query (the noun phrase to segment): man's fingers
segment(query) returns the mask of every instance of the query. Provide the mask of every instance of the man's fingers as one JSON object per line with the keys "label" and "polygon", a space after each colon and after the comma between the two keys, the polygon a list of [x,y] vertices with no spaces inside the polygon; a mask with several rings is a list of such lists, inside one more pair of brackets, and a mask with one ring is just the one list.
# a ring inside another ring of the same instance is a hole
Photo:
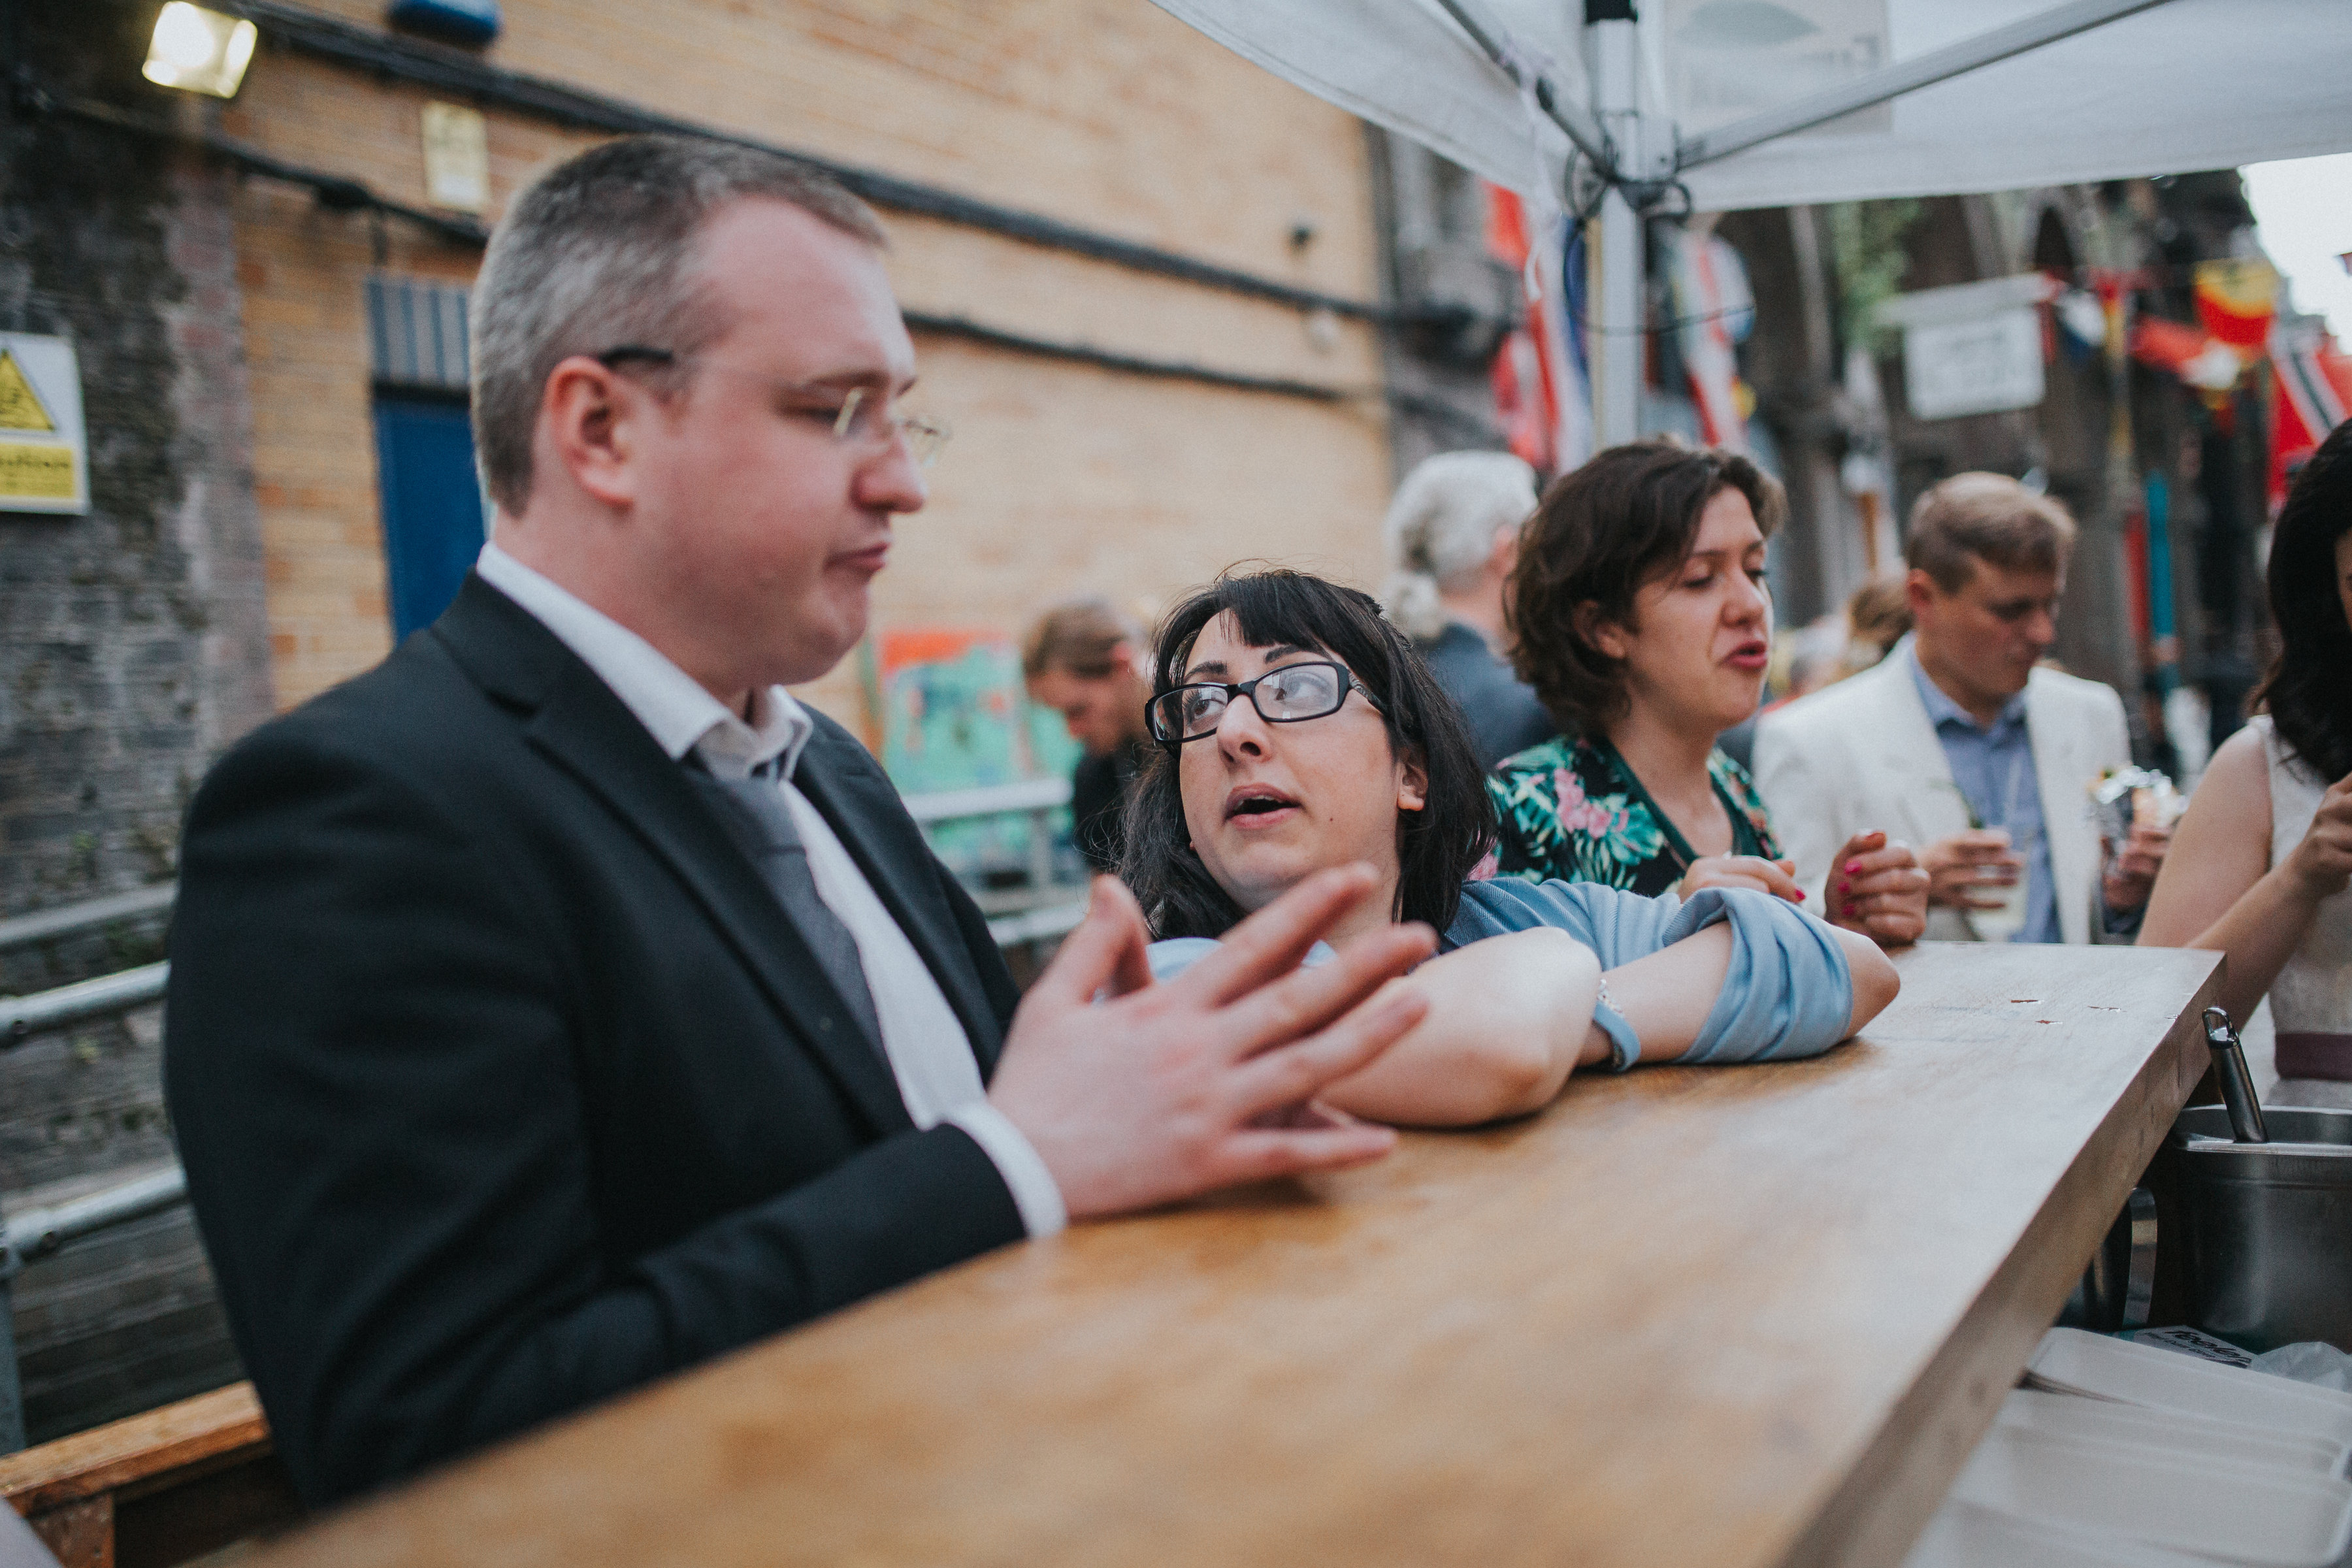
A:
{"label": "man's fingers", "polygon": [[1264,987],[1267,982],[1295,970],[1307,951],[1330,927],[1372,890],[1378,880],[1370,867],[1360,863],[1317,873],[1227,932],[1216,951],[1197,962],[1172,984],[1205,994],[1209,1005],[1220,1005]]}
{"label": "man's fingers", "polygon": [[1237,1061],[1317,1032],[1434,951],[1435,936],[1425,925],[1410,924],[1381,928],[1341,944],[1333,962],[1297,971],[1234,1001],[1218,1018],[1219,1048],[1229,1061]]}
{"label": "man's fingers", "polygon": [[1394,1129],[1360,1122],[1352,1126],[1307,1131],[1246,1131],[1235,1133],[1220,1152],[1215,1163],[1223,1173],[1221,1184],[1262,1180],[1353,1167],[1380,1158],[1392,1150],[1398,1139]]}
{"label": "man's fingers", "polygon": [[1132,895],[1114,878],[1101,875],[1092,881],[1086,918],[1064,939],[1054,959],[1031,986],[1030,994],[1070,1005],[1085,1005],[1107,987],[1117,995],[1150,984],[1147,953],[1148,931]]}
{"label": "man's fingers", "polygon": [[1420,990],[1397,986],[1361,1003],[1328,1027],[1294,1043],[1281,1045],[1251,1057],[1234,1072],[1227,1084],[1241,1120],[1245,1121],[1276,1109],[1311,1100],[1330,1083],[1365,1067],[1427,1015],[1430,1001]]}

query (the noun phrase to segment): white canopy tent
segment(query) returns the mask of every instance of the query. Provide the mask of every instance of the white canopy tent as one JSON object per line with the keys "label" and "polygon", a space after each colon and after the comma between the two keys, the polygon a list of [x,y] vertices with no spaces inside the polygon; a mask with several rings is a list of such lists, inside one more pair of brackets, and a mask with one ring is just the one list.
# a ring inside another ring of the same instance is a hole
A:
{"label": "white canopy tent", "polygon": [[2352,0],[1155,0],[1156,4],[1273,72],[1538,202],[1601,200],[1593,348],[1597,436],[1604,445],[1633,438],[1640,374],[1641,248],[1636,212],[1669,202],[1712,209],[1984,191],[2213,168],[2352,149]]}

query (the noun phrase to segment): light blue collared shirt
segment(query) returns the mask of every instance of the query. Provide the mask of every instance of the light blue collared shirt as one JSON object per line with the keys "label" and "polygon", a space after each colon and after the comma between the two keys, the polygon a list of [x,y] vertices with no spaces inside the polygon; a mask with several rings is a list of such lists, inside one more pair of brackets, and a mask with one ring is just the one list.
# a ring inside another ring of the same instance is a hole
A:
{"label": "light blue collared shirt", "polygon": [[2025,693],[2012,697],[1990,726],[1979,726],[1973,716],[1946,695],[1924,671],[1914,650],[1908,654],[1911,676],[1946,756],[1956,784],[1978,821],[1989,827],[2004,827],[2028,861],[2028,890],[2024,921],[2012,942],[2054,943],[2063,942],[2049,847],[2026,714]]}

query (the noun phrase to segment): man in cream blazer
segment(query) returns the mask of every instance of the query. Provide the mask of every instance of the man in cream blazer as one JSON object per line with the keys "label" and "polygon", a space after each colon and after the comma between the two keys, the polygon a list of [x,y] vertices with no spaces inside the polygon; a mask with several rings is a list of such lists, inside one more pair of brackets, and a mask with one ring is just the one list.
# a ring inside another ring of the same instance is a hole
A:
{"label": "man in cream blazer", "polygon": [[[1830,858],[1855,834],[1878,828],[1916,847],[1927,866],[1931,849],[1968,839],[1970,812],[1914,680],[1915,639],[1906,637],[1876,667],[1764,717],[1758,732],[1756,776],[1784,850],[1810,900],[1829,898]],[[2088,782],[2130,760],[2122,703],[2109,687],[2045,669],[2033,670],[2024,693],[2025,717],[2061,935],[2067,942],[2087,942],[2103,925],[2098,906],[2101,845],[2086,808]],[[1964,910],[1940,900],[1931,903],[1926,937],[1929,940],[1977,940]]]}
{"label": "man in cream blazer", "polygon": [[2135,928],[2165,846],[2160,832],[2137,833],[2111,868],[2088,807],[2090,788],[2104,772],[2130,763],[2124,706],[2111,688],[2038,666],[2055,638],[2054,616],[2074,526],[2060,506],[2001,475],[1961,474],[1923,495],[1908,529],[1906,593],[1916,628],[1873,668],[1766,716],[1757,732],[1755,777],[1798,882],[1825,914],[1838,908],[1838,872],[1829,860],[1853,834],[1879,828],[1914,846],[1931,879],[1928,940],[1979,940],[1978,912],[2019,879],[2029,886],[2021,940],[2083,942],[2120,937]]}

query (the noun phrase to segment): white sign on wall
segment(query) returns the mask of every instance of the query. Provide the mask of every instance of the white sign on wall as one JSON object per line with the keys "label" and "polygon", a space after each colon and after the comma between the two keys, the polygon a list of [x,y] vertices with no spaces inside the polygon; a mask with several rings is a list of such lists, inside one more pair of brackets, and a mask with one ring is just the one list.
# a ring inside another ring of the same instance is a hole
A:
{"label": "white sign on wall", "polygon": [[87,451],[78,363],[72,344],[63,338],[0,332],[0,510],[82,515],[89,510]]}
{"label": "white sign on wall", "polygon": [[2038,311],[2031,306],[2008,309],[1975,319],[1910,325],[1905,329],[1905,383],[1909,412],[1925,420],[2035,407],[2043,400],[2045,390],[2042,330]]}
{"label": "white sign on wall", "polygon": [[487,212],[490,198],[486,117],[473,108],[431,100],[423,106],[421,118],[427,200],[431,205],[478,214]]}

